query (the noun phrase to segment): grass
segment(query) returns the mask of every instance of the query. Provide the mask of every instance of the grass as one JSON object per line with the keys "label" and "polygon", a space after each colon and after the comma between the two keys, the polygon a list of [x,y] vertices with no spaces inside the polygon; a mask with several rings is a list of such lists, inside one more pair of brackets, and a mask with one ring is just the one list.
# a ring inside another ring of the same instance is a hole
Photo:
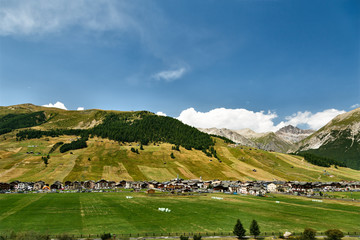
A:
{"label": "grass", "polygon": [[[98,138],[91,138],[87,141],[88,147],[60,154],[59,149],[50,154],[49,164],[45,166],[40,156],[46,156],[54,144],[60,141],[68,143],[76,136],[63,136],[55,138],[46,138],[27,140],[18,142],[9,134],[5,140],[0,142],[0,181],[8,182],[13,180],[28,181],[36,181],[41,180],[51,183],[55,181],[96,180],[104,179],[118,181],[123,180],[152,180],[163,181],[175,178],[179,176],[185,179],[197,179],[201,177],[205,180],[215,179],[230,180],[275,180],[322,181],[360,180],[360,171],[347,168],[326,168],[312,165],[304,161],[302,157],[247,148],[231,148],[221,140],[217,139],[215,148],[221,161],[206,156],[203,152],[194,150],[190,151],[180,147],[180,151],[171,150],[172,145],[167,143],[145,145],[143,150],[139,150],[139,155],[130,151],[131,147],[140,148],[137,143],[130,143],[120,144],[114,141]],[[40,155],[26,154],[30,151],[40,152]],[[172,151],[175,156],[174,160],[169,156]],[[33,145],[37,147],[28,147]]]}
{"label": "grass", "polygon": [[[155,233],[198,232],[231,232],[236,221],[239,217],[247,230],[254,218],[258,221],[262,232],[277,232],[292,231],[301,232],[306,227],[310,227],[322,232],[331,228],[336,228],[345,231],[358,231],[358,222],[360,222],[360,204],[356,202],[325,200],[321,203],[311,201],[311,199],[289,196],[275,195],[265,198],[246,196],[218,194],[213,194],[197,196],[148,196],[142,193],[119,192],[121,193],[98,193],[38,194],[22,194],[0,195],[0,232],[19,231],[33,231],[43,233],[59,234],[63,233],[78,234],[94,234],[109,232],[120,234],[125,233]],[[158,211],[159,206],[171,209],[170,213]],[[212,199],[211,196],[221,196],[223,200]],[[134,197],[131,199],[125,199],[130,195]]]}

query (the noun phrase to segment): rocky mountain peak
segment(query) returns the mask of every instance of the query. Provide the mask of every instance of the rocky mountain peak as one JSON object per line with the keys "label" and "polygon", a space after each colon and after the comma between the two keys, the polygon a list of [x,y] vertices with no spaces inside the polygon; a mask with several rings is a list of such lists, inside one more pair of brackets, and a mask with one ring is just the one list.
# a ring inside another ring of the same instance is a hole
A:
{"label": "rocky mountain peak", "polygon": [[289,125],[279,129],[276,133],[276,135],[287,141],[291,143],[295,143],[300,141],[310,135],[316,131],[312,130],[303,130],[299,128],[295,127],[291,125]]}
{"label": "rocky mountain peak", "polygon": [[286,125],[288,126],[283,127],[276,132],[276,134],[283,133],[300,134],[310,134],[314,132],[313,130],[303,130],[297,127],[295,127],[291,125]]}

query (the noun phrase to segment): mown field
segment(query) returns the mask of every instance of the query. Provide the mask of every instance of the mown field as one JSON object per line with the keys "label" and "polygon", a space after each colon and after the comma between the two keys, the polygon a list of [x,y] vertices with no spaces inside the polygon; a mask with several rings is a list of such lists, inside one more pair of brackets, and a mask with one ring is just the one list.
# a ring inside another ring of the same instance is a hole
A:
{"label": "mown field", "polygon": [[[311,199],[292,196],[275,195],[267,197],[260,197],[220,194],[212,194],[197,196],[148,196],[142,193],[119,192],[121,193],[67,193],[29,194],[0,194],[0,232],[18,231],[32,231],[53,234],[67,233],[76,234],[96,234],[107,232],[119,234],[124,233],[148,233],[207,232],[231,232],[238,217],[242,222],[245,228],[249,228],[250,222],[255,218],[258,222],[262,232],[275,232],[292,231],[301,232],[306,227],[310,227],[320,231],[335,228],[345,231],[359,231],[360,214],[360,203],[351,201],[323,200],[323,202],[315,202]],[[172,212],[161,212],[157,208],[168,208]],[[221,200],[213,199],[214,196],[224,198]],[[132,196],[132,199],[127,199],[126,196]]]}
{"label": "mown field", "polygon": [[[0,181],[7,182],[16,180],[25,181],[36,181],[41,180],[51,183],[55,181],[69,181],[98,180],[103,179],[116,181],[125,180],[150,180],[165,181],[176,178],[178,174],[183,179],[197,179],[201,177],[205,180],[217,179],[226,180],[278,180],[323,181],[360,180],[360,171],[347,168],[326,168],[313,165],[304,161],[302,157],[253,149],[245,147],[230,147],[218,138],[215,147],[220,161],[213,157],[209,158],[202,151],[188,150],[180,147],[180,151],[172,150],[173,145],[166,143],[149,144],[141,151],[138,143],[120,143],[106,139],[96,138],[90,138],[87,142],[87,148],[60,153],[58,149],[50,154],[49,163],[46,167],[40,156],[47,156],[53,145],[58,142],[70,143],[76,136],[64,136],[53,138],[45,138],[20,141],[15,141],[13,133],[2,136],[0,143]],[[134,153],[129,150],[133,147],[139,149],[139,154]],[[41,155],[26,154],[31,151]],[[170,158],[170,153],[174,154],[175,158]]]}

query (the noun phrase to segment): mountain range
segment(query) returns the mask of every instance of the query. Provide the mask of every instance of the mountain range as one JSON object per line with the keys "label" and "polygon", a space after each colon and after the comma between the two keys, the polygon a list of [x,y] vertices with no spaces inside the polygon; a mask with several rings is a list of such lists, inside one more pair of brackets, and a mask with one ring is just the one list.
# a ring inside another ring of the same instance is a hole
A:
{"label": "mountain range", "polygon": [[[235,131],[226,129],[197,129],[170,117],[159,116],[147,111],[130,111],[130,112],[95,109],[80,111],[74,111],[43,107],[30,104],[0,107],[0,182],[16,180],[32,181],[43,180],[48,182],[69,180],[74,181],[105,179],[110,180],[167,180],[179,176],[185,179],[201,178],[206,179],[253,180],[339,181],[344,180],[360,180],[360,171],[344,167],[336,162],[327,165],[316,166],[300,154],[305,153],[328,157],[327,151],[334,152],[339,156],[346,156],[338,159],[354,169],[358,168],[359,144],[359,109],[336,118],[317,132],[299,129],[292,126],[287,126],[274,133],[256,133],[248,129]],[[300,155],[285,154],[290,150]],[[347,156],[354,156],[349,161]]]}
{"label": "mountain range", "polygon": [[339,115],[333,119],[323,127],[317,131],[311,130],[303,130],[291,125],[286,126],[275,132],[257,133],[249,129],[236,130],[209,128],[205,129],[199,128],[200,131],[225,137],[230,139],[236,143],[242,145],[259,148],[265,150],[287,153],[309,153],[320,156],[337,160],[344,163],[349,167],[356,169],[360,169],[360,107],[349,112]]}
{"label": "mountain range", "polygon": [[220,129],[214,128],[199,128],[200,131],[210,134],[214,134],[228,138],[238,144],[258,148],[269,151],[273,151],[285,153],[288,152],[292,152],[296,150],[297,143],[309,136],[315,132],[314,130],[303,130],[298,128],[291,125],[289,125],[282,128],[275,132],[257,133],[250,129],[231,130],[224,128]]}

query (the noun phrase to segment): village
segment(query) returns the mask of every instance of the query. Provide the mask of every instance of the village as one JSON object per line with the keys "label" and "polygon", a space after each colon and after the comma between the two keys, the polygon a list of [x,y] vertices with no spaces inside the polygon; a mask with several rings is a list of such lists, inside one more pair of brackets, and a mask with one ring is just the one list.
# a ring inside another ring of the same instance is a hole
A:
{"label": "village", "polygon": [[149,195],[157,192],[180,193],[214,193],[219,192],[233,194],[245,194],[257,196],[263,196],[267,193],[281,193],[298,195],[317,196],[322,196],[322,192],[345,192],[360,191],[360,181],[324,182],[310,182],[288,181],[230,181],[212,180],[204,181],[201,179],[186,180],[179,178],[164,182],[152,181],[129,181],[123,180],[119,182],[104,180],[95,181],[91,180],[85,181],[67,181],[63,182],[57,181],[52,184],[48,184],[43,181],[29,182],[14,181],[9,183],[0,182],[0,193],[24,193],[33,192],[37,193],[46,192],[92,192],[115,191],[120,191],[124,190],[131,191],[146,191]]}

